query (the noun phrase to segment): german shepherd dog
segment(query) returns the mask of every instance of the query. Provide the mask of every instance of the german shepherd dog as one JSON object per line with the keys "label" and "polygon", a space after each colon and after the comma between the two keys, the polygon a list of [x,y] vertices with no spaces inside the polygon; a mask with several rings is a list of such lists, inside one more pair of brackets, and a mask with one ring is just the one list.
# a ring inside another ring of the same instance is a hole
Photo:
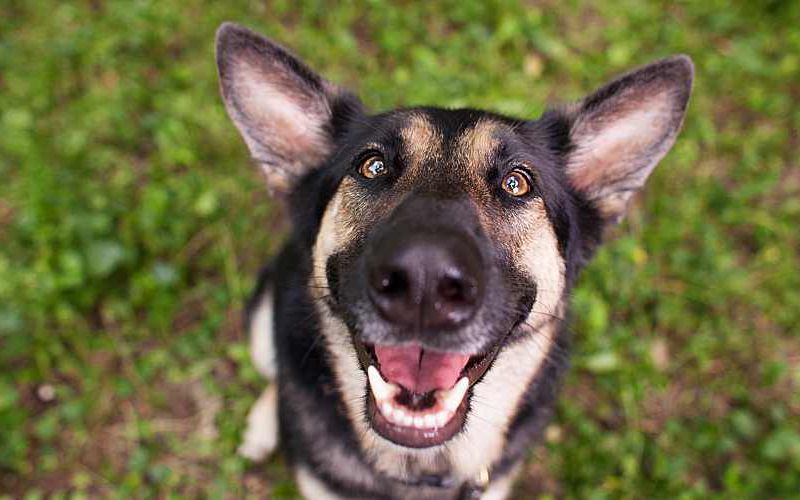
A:
{"label": "german shepherd dog", "polygon": [[506,498],[528,449],[539,439],[552,411],[559,380],[565,368],[567,300],[579,274],[599,244],[605,228],[620,221],[630,201],[677,138],[691,92],[694,65],[686,55],[672,56],[625,74],[575,104],[549,110],[533,121],[473,109],[407,108],[372,115],[354,95],[319,76],[285,48],[243,27],[225,23],[217,32],[216,53],[222,97],[229,114],[263,173],[270,192],[284,201],[292,225],[284,248],[262,273],[248,313],[253,363],[272,381],[250,412],[240,453],[254,459],[263,458],[280,443],[292,467],[301,493],[309,498]]}

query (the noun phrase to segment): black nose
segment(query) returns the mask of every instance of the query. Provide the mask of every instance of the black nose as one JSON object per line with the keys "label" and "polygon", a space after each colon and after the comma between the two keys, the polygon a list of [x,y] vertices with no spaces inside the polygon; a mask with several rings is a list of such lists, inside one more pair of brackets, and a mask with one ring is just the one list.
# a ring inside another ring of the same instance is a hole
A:
{"label": "black nose", "polygon": [[368,275],[368,292],[373,303],[384,318],[393,323],[409,327],[418,326],[423,329],[453,329],[471,318],[480,304],[484,285],[482,264],[479,252],[471,242],[454,234],[419,233],[399,237],[383,238],[374,245],[367,257]]}

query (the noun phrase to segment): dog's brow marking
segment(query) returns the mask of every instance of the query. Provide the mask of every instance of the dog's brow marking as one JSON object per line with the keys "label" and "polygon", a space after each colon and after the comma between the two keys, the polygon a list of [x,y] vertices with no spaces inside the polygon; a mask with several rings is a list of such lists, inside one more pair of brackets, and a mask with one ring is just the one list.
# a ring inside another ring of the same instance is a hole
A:
{"label": "dog's brow marking", "polygon": [[463,131],[458,140],[457,145],[458,152],[467,166],[473,171],[477,171],[483,168],[500,143],[497,133],[504,125],[491,120],[482,119],[473,126]]}
{"label": "dog's brow marking", "polygon": [[492,193],[485,188],[485,174],[490,165],[492,158],[500,143],[498,132],[504,125],[490,119],[481,119],[473,126],[468,128],[462,132],[455,142],[455,148],[456,164],[471,196],[479,209],[477,211],[485,228],[486,226],[486,211],[479,208],[484,207],[491,202]]}
{"label": "dog's brow marking", "polygon": [[427,162],[441,158],[442,154],[442,145],[443,139],[441,134],[423,114],[414,112],[409,115],[405,124],[400,131],[400,136],[403,142],[403,147],[408,161],[406,178],[416,178],[419,171]]}

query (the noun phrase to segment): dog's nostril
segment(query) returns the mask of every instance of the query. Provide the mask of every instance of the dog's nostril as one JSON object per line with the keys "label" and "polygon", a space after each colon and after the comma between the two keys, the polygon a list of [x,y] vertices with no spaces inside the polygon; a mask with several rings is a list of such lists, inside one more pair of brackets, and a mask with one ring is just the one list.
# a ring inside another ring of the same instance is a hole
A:
{"label": "dog's nostril", "polygon": [[474,286],[472,286],[464,280],[457,277],[445,276],[439,281],[436,291],[440,298],[452,302],[469,302],[474,295]]}
{"label": "dog's nostril", "polygon": [[414,285],[414,276],[406,269],[393,265],[375,267],[370,275],[368,287],[368,294],[373,303],[385,319],[397,324],[410,325],[418,318],[417,307],[413,303],[411,295]]}
{"label": "dog's nostril", "polygon": [[378,273],[374,285],[375,289],[380,293],[386,295],[399,295],[405,293],[409,287],[409,281],[405,272],[396,269],[394,270],[384,270]]}

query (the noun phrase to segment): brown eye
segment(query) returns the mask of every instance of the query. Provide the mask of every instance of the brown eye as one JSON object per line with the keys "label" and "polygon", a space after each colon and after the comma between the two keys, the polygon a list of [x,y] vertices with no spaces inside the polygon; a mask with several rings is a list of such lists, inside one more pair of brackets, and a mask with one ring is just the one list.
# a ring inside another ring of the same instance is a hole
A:
{"label": "brown eye", "polygon": [[384,160],[381,155],[372,155],[363,161],[360,167],[360,174],[369,179],[373,179],[380,176],[385,175],[388,171]]}
{"label": "brown eye", "polygon": [[529,193],[531,189],[531,182],[527,173],[519,169],[514,169],[503,178],[502,183],[502,188],[512,196],[519,197],[523,196]]}

